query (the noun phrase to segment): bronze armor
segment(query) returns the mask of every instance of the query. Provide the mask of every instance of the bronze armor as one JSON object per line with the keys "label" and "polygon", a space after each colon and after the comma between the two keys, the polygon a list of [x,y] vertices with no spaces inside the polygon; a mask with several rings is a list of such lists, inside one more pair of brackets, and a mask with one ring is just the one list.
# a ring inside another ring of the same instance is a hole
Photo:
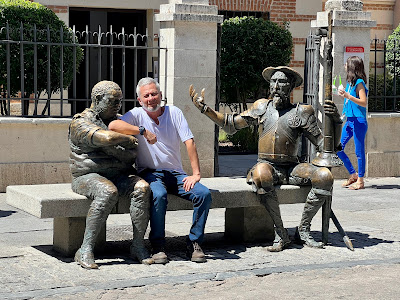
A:
{"label": "bronze armor", "polygon": [[251,108],[234,118],[235,125],[241,121],[240,118],[244,119],[248,125],[255,124],[260,124],[260,129],[258,151],[258,156],[260,160],[264,160],[280,164],[298,163],[298,154],[302,132],[314,144],[318,147],[322,146],[323,138],[320,130],[317,125],[314,114],[313,108],[309,105],[298,104],[289,106],[285,109],[278,111],[273,105],[272,100],[260,99],[253,104]]}

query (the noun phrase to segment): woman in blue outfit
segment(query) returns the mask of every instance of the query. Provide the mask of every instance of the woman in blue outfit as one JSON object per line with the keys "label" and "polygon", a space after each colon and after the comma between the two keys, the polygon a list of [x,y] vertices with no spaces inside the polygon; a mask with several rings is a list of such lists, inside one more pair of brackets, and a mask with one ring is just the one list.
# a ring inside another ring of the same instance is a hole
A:
{"label": "woman in blue outfit", "polygon": [[[356,56],[348,57],[345,67],[347,74],[347,84],[345,90],[341,89],[338,90],[338,95],[344,98],[343,116],[347,118],[342,130],[341,141],[343,150],[337,153],[337,154],[343,162],[350,175],[348,179],[344,182],[342,186],[354,190],[364,189],[364,180],[366,160],[365,159],[365,138],[368,127],[366,115],[366,111],[368,90],[366,86],[367,81],[364,66],[363,60]],[[345,154],[344,149],[347,143],[354,136],[355,152],[358,164],[358,175],[348,156]]]}

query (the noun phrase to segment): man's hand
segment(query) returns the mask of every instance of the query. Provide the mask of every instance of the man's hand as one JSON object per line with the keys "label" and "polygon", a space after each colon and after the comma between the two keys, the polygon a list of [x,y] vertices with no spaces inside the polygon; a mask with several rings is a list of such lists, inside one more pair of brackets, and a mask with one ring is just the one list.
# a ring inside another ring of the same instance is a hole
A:
{"label": "man's hand", "polygon": [[201,177],[200,174],[194,174],[194,175],[186,177],[183,180],[183,187],[185,191],[186,192],[187,192],[193,188],[196,183],[200,181]]}
{"label": "man's hand", "polygon": [[333,101],[329,100],[326,100],[324,106],[324,108],[325,114],[329,115],[333,120],[335,123],[342,123],[342,121],[339,114],[336,106]]}
{"label": "man's hand", "polygon": [[193,85],[190,85],[189,90],[190,97],[192,98],[192,101],[197,108],[203,113],[205,112],[208,106],[204,103],[204,99],[205,89],[202,89],[200,98],[193,87]]}
{"label": "man's hand", "polygon": [[143,135],[145,139],[146,139],[149,144],[155,144],[157,141],[157,136],[153,133],[146,129]]}

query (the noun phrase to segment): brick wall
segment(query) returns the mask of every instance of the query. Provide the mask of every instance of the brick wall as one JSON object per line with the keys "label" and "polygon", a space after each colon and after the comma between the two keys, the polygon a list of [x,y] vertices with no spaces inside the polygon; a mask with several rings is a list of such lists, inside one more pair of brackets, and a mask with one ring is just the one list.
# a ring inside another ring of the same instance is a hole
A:
{"label": "brick wall", "polygon": [[209,0],[209,4],[212,5],[217,5],[219,9],[219,10],[238,11],[261,11],[265,12],[269,11],[269,2],[274,2],[270,0],[250,0],[245,1],[229,0]]}
{"label": "brick wall", "polygon": [[[369,12],[378,11],[385,11],[394,12],[394,5],[386,4],[366,3],[364,1],[363,10],[364,11],[371,11]],[[393,24],[391,23],[377,23],[377,26],[371,29],[374,30],[392,30],[393,28]]]}
{"label": "brick wall", "polygon": [[60,13],[68,13],[68,6],[64,6],[52,5],[47,5],[47,7],[53,11],[53,12],[57,14]]}

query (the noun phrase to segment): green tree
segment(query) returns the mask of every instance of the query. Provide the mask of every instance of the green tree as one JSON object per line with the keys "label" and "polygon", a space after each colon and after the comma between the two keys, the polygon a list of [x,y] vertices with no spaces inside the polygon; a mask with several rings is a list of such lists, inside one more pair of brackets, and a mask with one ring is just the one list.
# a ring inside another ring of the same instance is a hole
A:
{"label": "green tree", "polygon": [[261,75],[264,68],[271,66],[287,65],[290,61],[293,46],[291,33],[287,29],[267,20],[259,19],[252,17],[237,17],[231,19],[225,20],[222,25],[221,46],[221,98],[222,102],[231,103],[240,103],[243,110],[247,109],[246,102],[247,99],[256,99],[262,90],[268,89],[267,83]]}
{"label": "green tree", "polygon": [[386,59],[387,69],[391,75],[393,75],[400,76],[400,50],[399,52],[400,46],[400,24],[394,31],[391,35],[389,35],[386,45]]}
{"label": "green tree", "polygon": [[[49,94],[60,91],[61,87],[61,73],[63,77],[62,88],[67,88],[70,84],[73,78],[73,65],[74,51],[76,51],[76,70],[83,58],[83,50],[78,46],[74,45],[74,38],[72,30],[61,20],[57,16],[54,12],[41,4],[24,0],[0,0],[0,25],[1,29],[0,38],[2,40],[22,41],[32,42],[36,39],[37,42],[48,43],[65,43],[70,45],[62,47],[54,44],[50,46],[50,55],[48,55],[48,47],[44,44],[37,44],[37,91],[36,98],[41,92],[45,92]],[[35,73],[34,68],[35,56],[34,45],[29,43],[14,43],[9,44],[10,65],[10,74],[7,74],[7,45],[3,42],[0,46],[0,84],[4,91],[10,90],[10,96],[15,96],[21,89],[21,79],[22,69],[24,78],[23,82],[25,95],[21,95],[21,97],[29,97],[34,91],[34,82]],[[28,101],[24,101],[23,114],[28,114]],[[48,63],[50,59],[50,88],[48,88]],[[21,66],[21,44],[23,45],[23,69]],[[7,75],[10,79],[10,87],[7,86]],[[60,65],[61,57],[63,58],[63,63],[62,70]],[[34,29],[36,25],[36,32]]]}

